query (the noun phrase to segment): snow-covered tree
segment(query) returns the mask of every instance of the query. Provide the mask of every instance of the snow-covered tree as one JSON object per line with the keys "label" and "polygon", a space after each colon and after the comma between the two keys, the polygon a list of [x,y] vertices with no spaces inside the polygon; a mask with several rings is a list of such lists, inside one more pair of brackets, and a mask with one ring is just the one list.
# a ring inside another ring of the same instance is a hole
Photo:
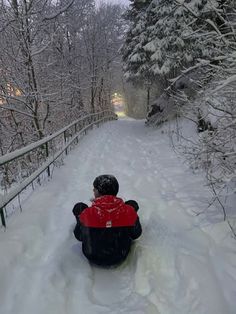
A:
{"label": "snow-covered tree", "polygon": [[[151,81],[158,79],[164,80],[177,76],[184,69],[195,64],[201,59],[213,61],[225,51],[227,51],[228,43],[226,34],[229,26],[227,20],[232,1],[202,0],[177,0],[173,1],[161,0],[154,0],[150,1],[132,1],[131,8],[125,17],[130,21],[130,25],[122,51],[126,76],[132,80],[138,79],[144,82],[146,76]],[[140,6],[134,4],[142,2]]]}
{"label": "snow-covered tree", "polygon": [[[166,83],[164,93],[156,100],[148,119],[148,123],[158,125],[173,117],[185,117],[194,123],[196,130],[196,135],[194,139],[188,137],[188,134],[183,134],[178,124],[178,137],[181,141],[180,148],[194,169],[199,168],[206,170],[208,183],[213,193],[213,202],[217,202],[223,211],[224,219],[227,219],[227,210],[235,200],[235,189],[236,175],[235,171],[236,157],[235,149],[236,145],[235,121],[236,117],[235,106],[236,58],[236,2],[232,0],[153,0],[139,10],[135,7],[134,21],[131,14],[126,15],[130,21],[130,26],[122,52],[127,77],[133,81],[138,80],[144,84],[146,76],[153,82],[158,79]],[[232,224],[228,219],[229,224],[233,230]]]}
{"label": "snow-covered tree", "polygon": [[83,27],[82,34],[82,43],[84,51],[83,62],[84,66],[86,67],[85,72],[87,74],[84,78],[89,86],[88,91],[89,91],[88,96],[90,100],[90,107],[92,111],[103,108],[106,108],[110,106],[111,85],[112,79],[112,66],[118,57],[118,51],[121,44],[121,36],[123,27],[121,23],[121,18],[122,8],[118,5],[101,5],[100,7],[87,17],[87,21]]}
{"label": "snow-covered tree", "polygon": [[152,0],[145,1],[137,0],[132,0],[129,9],[124,16],[126,20],[128,20],[130,26],[128,31],[126,34],[126,38],[121,50],[123,56],[125,76],[126,78],[135,82],[139,82],[145,79],[149,74],[149,70],[146,66],[150,58],[147,52],[143,48],[147,43],[147,36],[146,32],[148,15],[147,10]]}
{"label": "snow-covered tree", "polygon": [[[46,82],[48,78],[48,72],[45,70],[49,67],[48,60],[42,57],[46,55],[46,51],[50,48],[57,29],[55,29],[55,19],[61,14],[66,11],[73,2],[72,1],[64,3],[63,6],[58,5],[54,5],[49,1],[20,1],[14,0],[2,5],[5,12],[2,31],[0,32],[2,49],[0,54],[1,82],[1,98],[5,101],[4,110],[10,110],[13,114],[17,113],[15,120],[23,120],[24,116],[31,126],[31,136],[32,140],[44,137],[44,126],[49,114],[49,99],[48,95],[52,92],[47,84],[44,87],[42,82]],[[56,60],[51,59],[51,62],[56,62]]]}
{"label": "snow-covered tree", "polygon": [[[26,143],[42,137],[46,134],[51,133],[63,125],[67,124],[79,116],[81,111],[98,110],[109,106],[110,101],[112,74],[112,64],[115,60],[120,45],[122,28],[120,17],[122,10],[119,5],[102,5],[97,8],[93,0],[61,1],[54,2],[49,0],[39,1],[15,1],[1,2],[0,38],[1,42],[0,61],[0,96],[2,119],[7,115],[11,121],[8,125],[20,127]],[[16,143],[11,149],[17,148],[23,143]]]}
{"label": "snow-covered tree", "polygon": [[[0,127],[0,151],[2,155],[17,149],[56,131],[88,112],[110,108],[111,104],[112,77],[116,75],[113,64],[117,59],[122,37],[123,27],[121,19],[122,7],[118,5],[101,5],[97,7],[94,0],[83,0],[53,1],[49,0],[37,1],[13,0],[8,2],[0,1]],[[11,177],[14,177],[13,171]]]}

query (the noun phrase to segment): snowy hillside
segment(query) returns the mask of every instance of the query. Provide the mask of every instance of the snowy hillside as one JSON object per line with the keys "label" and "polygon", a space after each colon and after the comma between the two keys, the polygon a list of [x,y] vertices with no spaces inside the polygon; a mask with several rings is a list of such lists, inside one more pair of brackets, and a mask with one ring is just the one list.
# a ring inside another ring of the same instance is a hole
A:
{"label": "snowy hillside", "polygon": [[[150,314],[234,314],[236,306],[236,275],[235,242],[226,223],[222,222],[214,208],[204,212],[208,205],[209,193],[201,176],[192,174],[188,167],[182,164],[170,147],[167,132],[163,129],[156,130],[145,127],[144,122],[126,119],[107,123],[91,131],[81,141],[78,147],[66,158],[63,167],[55,169],[52,180],[35,190],[23,205],[23,213],[16,213],[9,218],[7,231],[0,230],[0,250],[1,254],[0,273],[0,314],[66,314],[123,313]],[[74,219],[71,212],[73,205],[78,201],[88,202],[92,195],[92,183],[95,177],[104,173],[115,174],[120,184],[119,196],[125,199],[136,199],[141,207],[139,213],[144,233],[135,243],[131,254],[124,264],[116,268],[104,269],[90,265],[81,252],[81,244],[77,242],[73,235]],[[200,216],[195,214],[204,211]]]}

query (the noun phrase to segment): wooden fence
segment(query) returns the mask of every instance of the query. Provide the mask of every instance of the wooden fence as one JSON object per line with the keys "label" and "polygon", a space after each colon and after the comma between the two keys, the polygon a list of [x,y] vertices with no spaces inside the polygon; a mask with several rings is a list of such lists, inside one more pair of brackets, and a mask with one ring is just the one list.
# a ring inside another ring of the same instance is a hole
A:
{"label": "wooden fence", "polygon": [[[0,214],[2,226],[6,227],[6,206],[14,199],[19,196],[21,192],[35,180],[46,170],[48,176],[52,175],[50,167],[63,153],[68,154],[68,148],[73,144],[79,142],[79,138],[85,134],[91,128],[95,125],[98,125],[106,121],[117,119],[116,115],[111,111],[108,110],[84,116],[67,126],[53,134],[42,139],[27,146],[0,157],[0,168],[4,169],[9,163],[16,162],[21,157],[29,156],[30,153],[40,149],[44,154],[44,160],[41,165],[21,182],[19,183],[7,193],[0,197]],[[57,144],[53,143],[56,139]]]}

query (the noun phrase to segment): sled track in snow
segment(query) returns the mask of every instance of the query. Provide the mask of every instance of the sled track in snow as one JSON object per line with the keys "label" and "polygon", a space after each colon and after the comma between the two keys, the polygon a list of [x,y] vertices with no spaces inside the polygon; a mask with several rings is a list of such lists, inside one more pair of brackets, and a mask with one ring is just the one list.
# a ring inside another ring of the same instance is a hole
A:
{"label": "sled track in snow", "polygon": [[[76,314],[80,311],[86,314],[123,313],[130,314],[233,314],[235,306],[236,284],[236,265],[234,257],[235,244],[227,233],[227,229],[223,223],[211,224],[204,215],[196,216],[192,213],[202,211],[206,206],[206,201],[209,196],[204,187],[203,180],[200,176],[193,175],[187,167],[183,165],[168,145],[169,140],[166,132],[145,127],[144,122],[126,119],[107,123],[99,128],[95,128],[80,141],[80,146],[73,151],[64,162],[63,166],[55,170],[52,181],[45,182],[23,203],[24,215],[18,214],[11,217],[8,230],[0,235],[1,262],[0,267],[0,312],[6,314],[42,314]],[[143,235],[134,244],[130,255],[125,263],[116,268],[103,269],[89,264],[81,252],[81,245],[73,238],[74,218],[71,213],[74,204],[79,201],[88,203],[92,195],[92,183],[97,174],[112,173],[117,177],[120,184],[120,196],[125,199],[137,199],[140,207],[139,214],[143,229]],[[224,242],[227,237],[227,246]]]}

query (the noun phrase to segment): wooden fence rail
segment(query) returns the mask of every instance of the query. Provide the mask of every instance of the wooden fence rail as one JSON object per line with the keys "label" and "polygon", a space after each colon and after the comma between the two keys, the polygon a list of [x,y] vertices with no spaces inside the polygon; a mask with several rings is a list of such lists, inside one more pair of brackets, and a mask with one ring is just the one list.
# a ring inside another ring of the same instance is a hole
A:
{"label": "wooden fence rail", "polygon": [[[15,161],[19,158],[28,154],[38,148],[42,148],[45,153],[45,161],[31,174],[25,179],[21,182],[15,187],[10,190],[10,192],[0,197],[0,215],[2,226],[6,227],[6,217],[5,207],[27,187],[45,171],[47,171],[47,175],[50,176],[51,174],[50,165],[54,163],[65,151],[67,155],[69,146],[74,143],[78,142],[80,137],[84,135],[88,129],[92,128],[94,125],[98,125],[103,122],[116,119],[116,115],[111,111],[108,110],[84,116],[65,127],[53,134],[42,139],[27,146],[0,157],[0,167],[5,166],[9,163]],[[60,139],[63,143],[59,149],[51,144],[54,139]],[[63,135],[62,139],[59,138]]]}

